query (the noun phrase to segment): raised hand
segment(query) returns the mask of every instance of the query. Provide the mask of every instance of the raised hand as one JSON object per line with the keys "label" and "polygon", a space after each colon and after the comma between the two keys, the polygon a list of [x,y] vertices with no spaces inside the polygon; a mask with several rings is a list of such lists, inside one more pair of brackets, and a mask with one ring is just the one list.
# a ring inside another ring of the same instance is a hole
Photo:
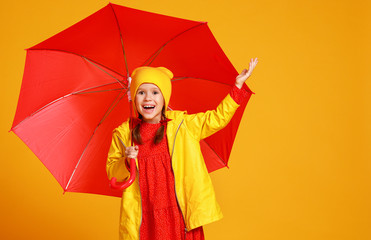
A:
{"label": "raised hand", "polygon": [[235,85],[240,89],[241,89],[244,83],[251,75],[253,70],[257,64],[258,63],[258,59],[256,58],[254,59],[252,58],[249,65],[249,69],[243,69],[241,73],[236,77]]}

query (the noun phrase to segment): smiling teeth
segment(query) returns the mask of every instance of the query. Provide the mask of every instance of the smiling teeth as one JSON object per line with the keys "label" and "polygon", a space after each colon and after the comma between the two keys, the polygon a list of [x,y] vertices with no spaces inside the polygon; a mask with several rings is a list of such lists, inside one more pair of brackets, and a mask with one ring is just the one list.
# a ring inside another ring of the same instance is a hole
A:
{"label": "smiling teeth", "polygon": [[154,108],[156,106],[144,105],[146,106],[142,106],[147,109],[148,108]]}

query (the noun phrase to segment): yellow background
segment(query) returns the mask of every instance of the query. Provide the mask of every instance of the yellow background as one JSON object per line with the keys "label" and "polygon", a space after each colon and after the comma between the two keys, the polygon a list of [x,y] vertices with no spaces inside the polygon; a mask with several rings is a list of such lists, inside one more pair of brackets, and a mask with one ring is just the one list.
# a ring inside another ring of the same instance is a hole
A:
{"label": "yellow background", "polygon": [[[220,170],[212,174],[218,199],[225,216],[223,220],[205,226],[206,239],[289,240],[371,240],[371,162],[371,115],[370,52],[371,14],[370,1],[318,0],[306,1],[248,0],[191,0],[185,1],[163,0],[138,0],[134,1],[112,1],[118,4],[153,12],[195,20],[206,21],[229,58],[239,71],[248,66],[249,58],[258,57],[259,62],[248,84],[254,92],[245,112],[230,160],[230,169]],[[41,163],[14,133],[9,132],[15,111],[22,78],[26,49],[68,27],[108,4],[106,1],[71,0],[55,1],[38,0],[32,1],[23,0],[19,1],[2,1],[0,12],[1,40],[1,156],[0,239],[76,240],[93,239],[118,240],[119,198],[73,193],[62,194],[62,189]]]}

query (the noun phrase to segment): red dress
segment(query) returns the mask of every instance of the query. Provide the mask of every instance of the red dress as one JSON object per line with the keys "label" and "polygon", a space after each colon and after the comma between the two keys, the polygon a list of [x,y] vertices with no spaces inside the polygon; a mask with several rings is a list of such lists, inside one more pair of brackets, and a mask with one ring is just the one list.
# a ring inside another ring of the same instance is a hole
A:
{"label": "red dress", "polygon": [[154,137],[158,128],[164,123],[153,124],[142,122],[140,128],[140,133],[142,138],[143,144],[139,146],[138,160],[139,168],[139,183],[142,201],[142,221],[140,229],[140,240],[203,240],[204,236],[202,227],[196,228],[186,233],[185,226],[182,214],[178,206],[175,191],[174,177],[171,165],[171,161],[167,143],[166,134],[159,144],[154,144]]}
{"label": "red dress", "polygon": [[[159,144],[154,144],[154,139],[156,132],[163,123],[166,130],[166,122],[153,124],[141,122],[140,132],[143,144],[139,145],[138,161],[139,167],[139,181],[142,203],[142,222],[140,228],[140,240],[204,240],[204,235],[202,226],[193,230],[186,232],[183,216],[176,199],[174,178],[168,146],[165,132],[164,137]],[[231,97],[239,104],[244,100],[247,95],[246,91],[233,87],[231,91]]]}

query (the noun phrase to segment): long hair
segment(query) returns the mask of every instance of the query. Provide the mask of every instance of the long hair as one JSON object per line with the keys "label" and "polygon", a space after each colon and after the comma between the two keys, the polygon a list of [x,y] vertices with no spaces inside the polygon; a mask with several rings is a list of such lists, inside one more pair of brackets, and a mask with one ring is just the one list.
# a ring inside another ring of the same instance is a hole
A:
{"label": "long hair", "polygon": [[[139,144],[143,144],[143,142],[140,133],[140,129],[141,121],[133,128],[132,133],[133,140]],[[165,128],[164,124],[161,124],[161,125],[157,131],[156,132],[154,139],[154,144],[159,144],[162,140],[164,136]],[[161,114],[162,114],[162,120],[166,120],[165,112],[165,108],[163,107]],[[138,112],[138,118],[142,120],[143,119],[142,114],[141,116]]]}

